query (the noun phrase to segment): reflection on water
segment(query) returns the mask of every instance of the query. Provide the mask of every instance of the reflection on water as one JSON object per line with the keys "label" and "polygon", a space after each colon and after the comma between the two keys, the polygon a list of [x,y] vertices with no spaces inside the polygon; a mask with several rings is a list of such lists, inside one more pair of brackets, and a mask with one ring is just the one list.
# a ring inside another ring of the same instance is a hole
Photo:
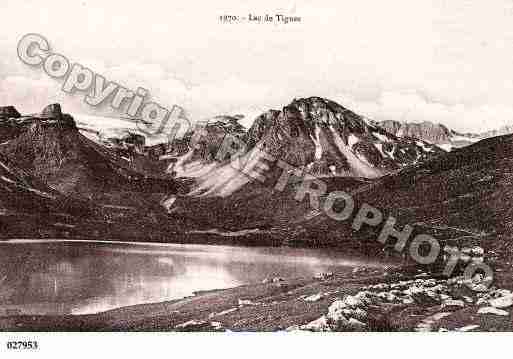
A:
{"label": "reflection on water", "polygon": [[163,245],[92,242],[21,242],[0,243],[0,315],[19,313],[28,314],[79,314],[94,313],[124,306],[183,298],[197,291],[232,287],[250,283],[256,283],[267,277],[296,277],[311,276],[318,272],[351,270],[356,266],[381,266],[380,264],[345,258],[343,254],[331,251],[285,248],[255,248],[220,246],[168,244]]}

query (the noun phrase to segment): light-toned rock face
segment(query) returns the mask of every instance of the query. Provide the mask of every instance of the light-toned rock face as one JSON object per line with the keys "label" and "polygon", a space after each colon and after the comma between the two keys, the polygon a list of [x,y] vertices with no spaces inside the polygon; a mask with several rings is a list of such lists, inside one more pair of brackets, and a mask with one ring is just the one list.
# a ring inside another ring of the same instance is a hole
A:
{"label": "light-toned rock face", "polygon": [[510,296],[505,296],[490,300],[489,302],[491,306],[498,308],[508,308],[512,306],[513,304],[513,296],[509,295]]}
{"label": "light-toned rock face", "polygon": [[[421,278],[404,280],[395,282],[374,284],[361,288],[359,292],[353,295],[347,295],[332,302],[324,316],[304,326],[299,326],[299,329],[315,331],[354,331],[367,330],[372,320],[376,308],[395,306],[404,308],[405,305],[427,306],[438,311],[419,320],[414,329],[416,331],[434,331],[439,327],[443,331],[449,330],[441,327],[439,322],[443,319],[464,308],[481,306],[476,313],[480,315],[487,315],[506,316],[510,315],[509,311],[496,306],[511,306],[512,293],[505,289],[489,288],[485,291],[467,295],[456,294],[462,288],[468,285],[467,280],[460,276],[448,279]],[[468,325],[451,330],[461,331],[474,330],[480,327],[472,323],[468,323]],[[483,282],[484,278],[475,277],[475,282]],[[480,255],[480,250],[474,251]]]}

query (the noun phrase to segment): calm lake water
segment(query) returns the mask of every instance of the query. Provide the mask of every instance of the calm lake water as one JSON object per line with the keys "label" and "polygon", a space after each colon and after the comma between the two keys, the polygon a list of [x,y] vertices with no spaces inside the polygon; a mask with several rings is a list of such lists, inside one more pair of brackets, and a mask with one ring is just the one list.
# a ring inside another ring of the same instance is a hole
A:
{"label": "calm lake water", "polygon": [[329,250],[263,247],[257,248],[222,246],[167,244],[147,244],[91,242],[43,241],[36,242],[20,241],[16,242],[0,242],[0,315],[19,314],[81,314],[94,313],[124,306],[177,299],[192,295],[196,291],[234,287],[242,284],[259,283],[265,278],[278,276],[283,278],[310,277],[318,272],[335,271],[351,271],[356,266],[383,267],[383,263],[371,263],[346,256],[342,253]]}

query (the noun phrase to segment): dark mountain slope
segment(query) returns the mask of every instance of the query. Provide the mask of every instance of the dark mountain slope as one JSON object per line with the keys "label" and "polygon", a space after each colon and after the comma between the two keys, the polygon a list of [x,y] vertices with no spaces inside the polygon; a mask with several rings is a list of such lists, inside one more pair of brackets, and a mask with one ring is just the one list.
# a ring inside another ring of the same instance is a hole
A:
{"label": "dark mountain slope", "polygon": [[[356,208],[366,203],[382,211],[385,217],[392,215],[398,219],[397,229],[407,224],[415,225],[416,231],[431,234],[442,240],[469,238],[478,241],[483,238],[493,239],[502,236],[510,237],[513,221],[513,182],[511,176],[513,172],[513,136],[510,135],[483,140],[475,144],[405,169],[397,173],[386,176],[367,186],[360,187],[353,195],[357,204]],[[374,228],[367,227],[359,232],[352,231],[351,224],[352,218],[345,222],[337,222],[321,215],[303,226],[305,238],[312,238],[322,233],[329,241],[341,243],[352,241],[370,240],[375,243],[382,226]]]}
{"label": "dark mountain slope", "polygon": [[176,182],[164,174],[159,178],[147,173],[135,171],[132,167],[130,159],[119,156],[113,151],[99,145],[80,134],[71,116],[60,113],[60,107],[55,106],[54,112],[48,111],[43,115],[30,117],[24,120],[21,126],[23,128],[17,136],[0,146],[0,152],[11,159],[16,165],[40,179],[47,185],[61,193],[99,201],[106,204],[137,205],[140,200],[145,204],[149,204],[151,200],[158,203],[160,197],[153,194],[174,193],[179,189]]}

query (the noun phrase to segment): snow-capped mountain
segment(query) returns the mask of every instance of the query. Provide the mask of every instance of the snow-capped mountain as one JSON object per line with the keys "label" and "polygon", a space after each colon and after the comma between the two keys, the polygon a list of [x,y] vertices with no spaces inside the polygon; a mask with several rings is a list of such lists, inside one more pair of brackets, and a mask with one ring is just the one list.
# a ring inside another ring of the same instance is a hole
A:
{"label": "snow-capped mountain", "polygon": [[381,127],[390,133],[401,138],[416,138],[438,146],[449,152],[454,148],[464,147],[476,142],[483,138],[492,137],[469,133],[460,133],[448,128],[443,125],[426,121],[419,123],[407,123],[391,120],[384,120],[386,121],[376,122],[376,125]]}
{"label": "snow-capped mountain", "polygon": [[[354,177],[375,178],[445,152],[439,148],[419,139],[400,138],[367,121],[355,113],[332,101],[317,97],[312,97],[295,100],[280,111],[273,109],[260,115],[245,134],[239,126],[233,126],[233,122],[217,120],[201,129],[201,133],[190,147],[188,152],[177,160],[169,169],[179,177],[190,177],[196,180],[197,186],[191,195],[227,196],[253,180],[245,173],[251,172],[264,160],[271,158],[269,173],[276,169],[276,161],[280,160],[307,173],[320,177]],[[215,158],[226,133],[239,138],[246,145],[241,145],[236,159],[230,158],[220,161]],[[244,163],[244,170],[241,172],[240,163]]]}
{"label": "snow-capped mountain", "polygon": [[[398,228],[407,223],[413,224],[425,233],[430,233],[440,240],[448,239],[455,241],[465,239],[499,241],[499,238],[509,238],[513,227],[513,212],[511,208],[513,197],[510,175],[513,159],[513,135],[505,135],[487,139],[435,158],[379,179],[370,186],[366,186],[353,197],[356,202],[367,203],[387,213],[392,213],[397,220]],[[305,223],[305,234],[299,240],[306,238],[316,238],[321,234],[328,238],[334,238],[336,242],[356,240],[355,236],[360,235],[364,238],[371,233],[356,233],[352,231],[350,222],[341,223],[326,217],[321,217],[316,221]]]}

